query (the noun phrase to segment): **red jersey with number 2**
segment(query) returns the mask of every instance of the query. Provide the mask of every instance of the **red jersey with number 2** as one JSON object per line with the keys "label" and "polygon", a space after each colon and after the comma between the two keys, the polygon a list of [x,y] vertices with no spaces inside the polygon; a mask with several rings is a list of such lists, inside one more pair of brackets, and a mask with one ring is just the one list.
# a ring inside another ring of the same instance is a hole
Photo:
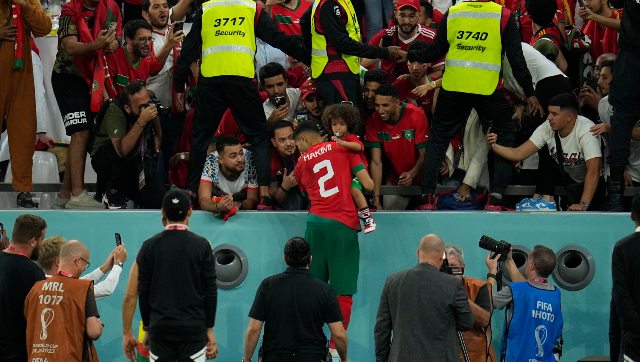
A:
{"label": "red jersey with number 2", "polygon": [[359,153],[349,151],[344,147],[340,147],[334,142],[323,142],[309,148],[307,152],[301,155],[295,167],[294,173],[301,190],[308,195],[311,205],[309,213],[316,216],[337,221],[355,230],[360,230],[360,225],[356,208],[351,195],[351,184],[353,175],[364,168]]}

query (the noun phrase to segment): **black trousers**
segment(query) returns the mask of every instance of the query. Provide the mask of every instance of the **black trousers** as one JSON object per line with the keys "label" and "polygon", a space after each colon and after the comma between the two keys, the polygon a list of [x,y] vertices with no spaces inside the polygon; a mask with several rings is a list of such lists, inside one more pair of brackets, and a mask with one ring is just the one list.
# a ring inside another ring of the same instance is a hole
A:
{"label": "black trousers", "polygon": [[162,362],[176,362],[174,361],[182,362],[203,361],[207,360],[204,356],[206,352],[206,341],[196,342],[187,342],[169,341],[157,340],[150,337],[149,343],[150,355],[150,361],[153,362],[157,361]]}
{"label": "black trousers", "polygon": [[103,194],[108,188],[116,190],[129,199],[147,209],[160,209],[165,190],[164,185],[160,178],[155,172],[151,172],[145,179],[145,186],[139,190],[139,165],[142,160],[135,158],[122,158],[117,155],[111,143],[109,142],[98,150],[91,158],[91,163],[97,175],[96,192]]}
{"label": "black trousers", "polygon": [[226,109],[230,108],[233,115],[237,122],[241,132],[245,135],[252,148],[259,186],[268,186],[270,182],[270,155],[269,132],[261,100],[256,84],[247,79],[233,76],[222,76],[208,79],[200,78],[197,91],[195,117],[192,129],[189,164],[189,171],[187,187],[196,193],[206,157],[206,150],[215,132]]}
{"label": "black trousers", "polygon": [[[440,165],[450,141],[458,130],[465,126],[466,121],[472,108],[475,108],[482,121],[485,130],[490,126],[492,131],[498,135],[497,143],[503,146],[513,147],[514,139],[514,126],[512,118],[512,110],[507,102],[502,89],[496,91],[491,95],[487,96],[448,91],[442,88],[439,94],[434,116],[430,126],[430,133],[426,148],[423,175],[423,193],[433,193],[436,188]],[[512,163],[494,154],[492,171],[491,192],[503,193],[509,181],[512,171]]]}
{"label": "black trousers", "polygon": [[265,353],[263,358],[263,362],[325,362],[327,353],[321,354],[297,354],[275,353]]}
{"label": "black trousers", "polygon": [[630,154],[631,131],[640,118],[640,66],[640,52],[620,49],[618,56],[615,63],[615,72],[609,96],[609,102],[613,105],[614,111],[611,121],[612,130],[610,140],[610,151],[609,160],[611,171],[611,179],[612,183],[621,183],[623,180],[623,175],[624,169]]}
{"label": "black trousers", "polygon": [[316,88],[323,98],[327,105],[340,103],[344,101],[352,102],[354,106],[359,108],[362,98],[362,94],[359,77],[355,74],[352,78],[350,73],[349,75],[343,75],[336,79],[335,75],[321,75],[315,82]]}

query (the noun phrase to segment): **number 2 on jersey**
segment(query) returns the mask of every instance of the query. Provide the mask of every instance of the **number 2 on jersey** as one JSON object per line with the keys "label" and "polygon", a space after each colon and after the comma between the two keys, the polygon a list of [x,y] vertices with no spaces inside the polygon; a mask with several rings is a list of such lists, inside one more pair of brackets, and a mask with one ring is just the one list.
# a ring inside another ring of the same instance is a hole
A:
{"label": "number 2 on jersey", "polygon": [[325,183],[329,180],[334,177],[334,171],[330,161],[328,160],[324,160],[314,165],[313,170],[315,174],[319,173],[323,169],[327,168],[327,173],[323,176],[319,178],[318,183],[320,190],[320,195],[325,198],[332,196],[338,193],[339,191],[338,187],[336,186],[328,190],[325,189]]}

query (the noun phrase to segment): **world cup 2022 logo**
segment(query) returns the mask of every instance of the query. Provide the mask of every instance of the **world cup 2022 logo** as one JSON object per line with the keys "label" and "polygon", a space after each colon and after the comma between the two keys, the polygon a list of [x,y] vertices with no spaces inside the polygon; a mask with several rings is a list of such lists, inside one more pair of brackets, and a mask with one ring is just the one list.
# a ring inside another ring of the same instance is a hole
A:
{"label": "world cup 2022 logo", "polygon": [[40,334],[40,339],[44,341],[45,340],[46,340],[48,336],[47,327],[50,325],[54,318],[55,314],[53,309],[47,307],[42,310],[40,319],[41,321],[41,326],[42,328]]}

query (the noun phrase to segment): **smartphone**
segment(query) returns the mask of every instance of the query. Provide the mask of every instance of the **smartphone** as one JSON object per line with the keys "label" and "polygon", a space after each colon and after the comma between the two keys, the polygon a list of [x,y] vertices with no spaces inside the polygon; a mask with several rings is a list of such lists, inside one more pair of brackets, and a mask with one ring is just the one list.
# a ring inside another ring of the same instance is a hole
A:
{"label": "smartphone", "polygon": [[578,2],[580,6],[580,7],[584,7],[585,5],[584,6],[584,1],[582,0],[578,0]]}
{"label": "smartphone", "polygon": [[274,102],[273,102],[276,108],[279,108],[285,105],[286,103],[286,98],[283,96],[277,96],[274,98]]}
{"label": "smartphone", "polygon": [[120,246],[122,244],[121,239],[121,235],[119,233],[115,233],[115,240],[116,246]]}
{"label": "smartphone", "polygon": [[173,33],[177,33],[179,31],[183,31],[184,26],[184,22],[174,22],[172,25]]}
{"label": "smartphone", "polygon": [[382,38],[382,42],[381,46],[384,47],[388,47],[393,45],[393,40],[392,36],[388,35],[384,35]]}

